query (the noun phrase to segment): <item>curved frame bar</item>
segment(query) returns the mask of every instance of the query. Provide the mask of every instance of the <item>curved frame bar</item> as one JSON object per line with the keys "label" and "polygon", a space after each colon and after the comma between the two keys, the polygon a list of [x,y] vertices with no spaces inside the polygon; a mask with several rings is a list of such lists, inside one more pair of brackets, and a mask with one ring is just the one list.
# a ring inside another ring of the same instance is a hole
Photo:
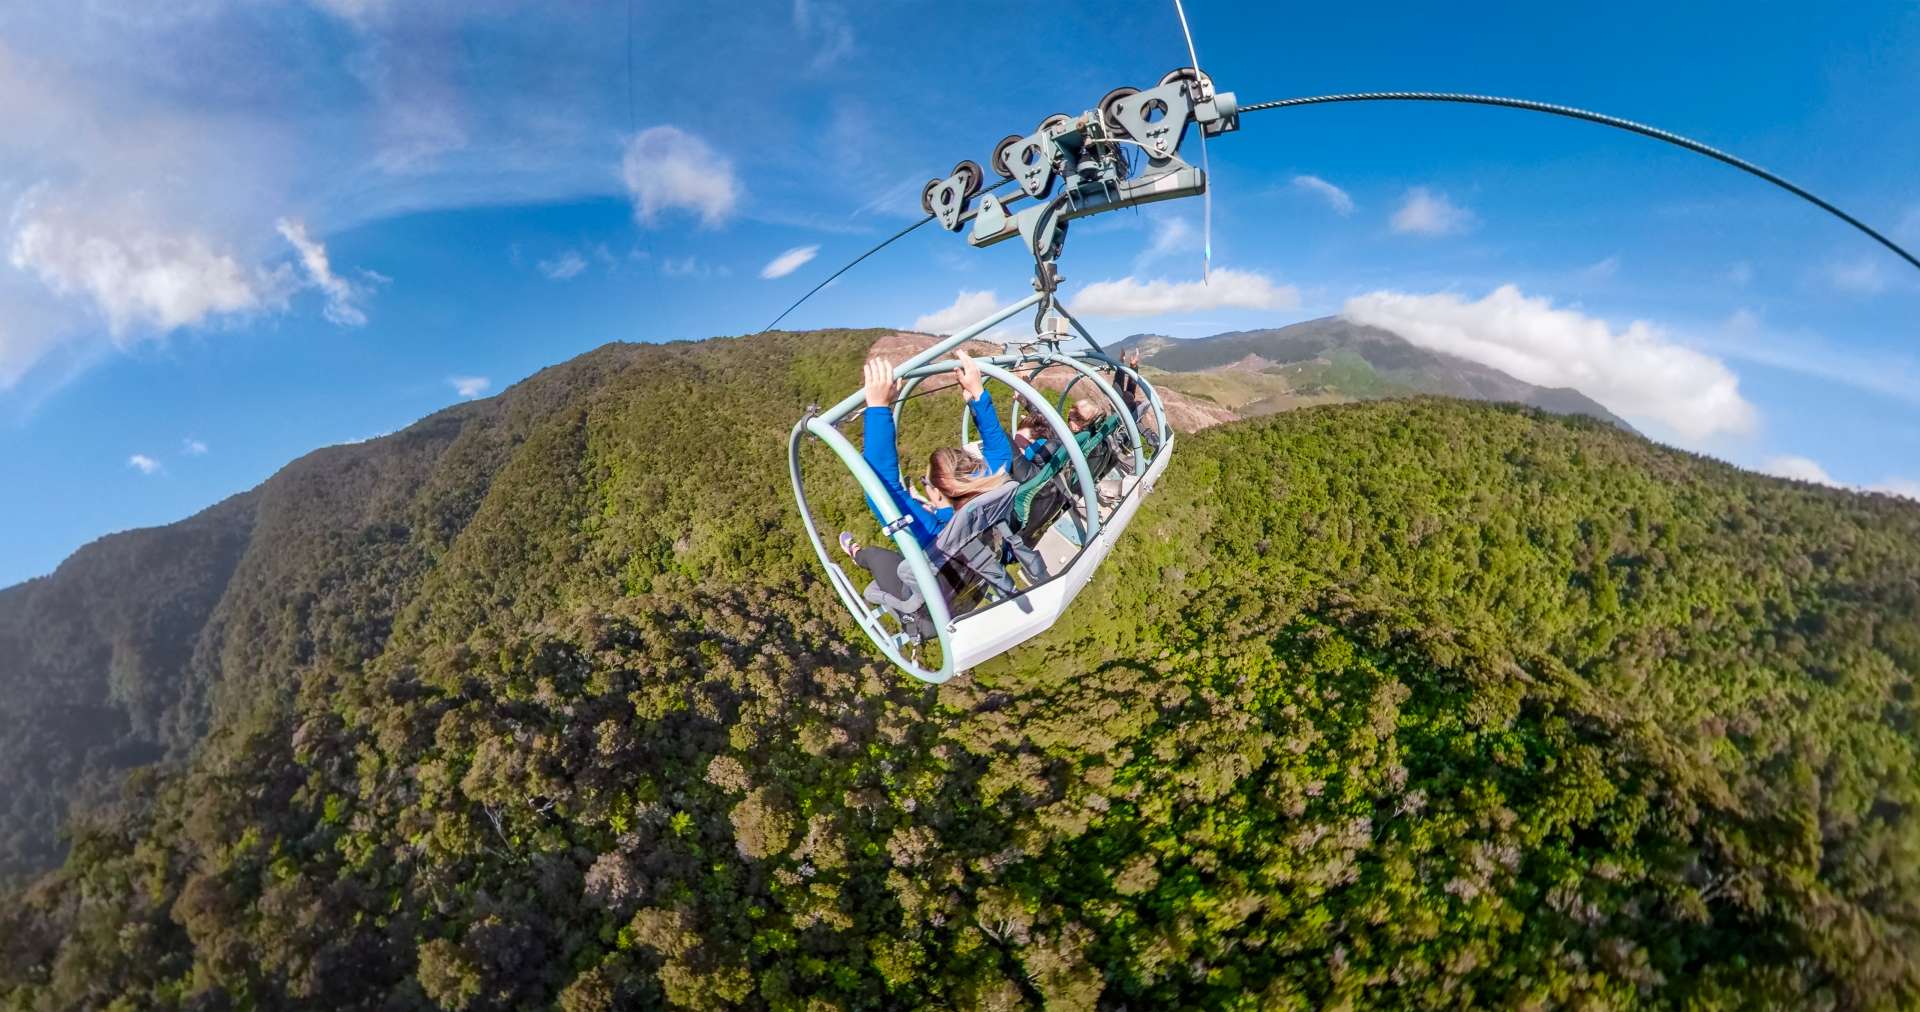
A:
{"label": "curved frame bar", "polygon": [[[812,517],[806,495],[800,461],[800,445],[804,434],[811,434],[825,443],[854,477],[887,527],[899,521],[901,514],[878,477],[862,455],[834,425],[864,404],[864,394],[857,390],[824,412],[811,411],[796,425],[789,439],[790,480],[808,539],[837,594],[861,628],[891,662],[923,681],[938,684],[951,679],[955,673],[951,636],[953,620],[925,551],[903,526],[891,536],[922,590],[933,587],[934,593],[925,596],[928,613],[934,623],[942,655],[941,668],[933,671],[906,658],[893,634],[889,633],[840,565],[832,559]],[[909,372],[1042,300],[1037,292],[940,341],[900,364],[896,373]]]}
{"label": "curved frame bar", "polygon": [[[1117,413],[1123,417],[1134,450],[1136,467],[1145,462],[1145,447],[1136,421],[1124,398],[1078,355],[1050,352],[996,356],[988,361],[1004,364],[1010,371],[1028,362],[1039,363],[1028,375],[1028,384],[1046,369],[1056,364],[1064,366],[1077,374],[1065,386],[1060,397],[1054,401],[1054,410],[1062,420],[1069,403],[1065,395],[1083,378],[1091,380]],[[961,429],[961,446],[969,442],[970,426],[970,413],[963,413]],[[1021,398],[1016,398],[1012,407],[1011,428],[1017,428]]]}
{"label": "curved frame bar", "polygon": [[[894,526],[903,517],[879,477],[836,424],[864,403],[864,395],[857,391],[823,413],[812,410],[793,428],[789,443],[789,473],[808,540],[828,574],[828,581],[861,628],[891,662],[924,682],[940,684],[956,675],[954,637],[957,626],[927,554],[903,524],[891,536],[922,592],[941,650],[941,664],[937,670],[921,666],[902,652],[904,640],[888,630],[847,573],[830,555],[808,507],[800,459],[801,440],[810,433],[828,446],[852,474],[886,526]],[[1052,351],[1043,356],[1007,355],[978,360],[983,374],[1007,386],[1014,394],[1014,411],[1026,400],[1056,432],[1070,432],[1060,412],[1033,385],[1013,371],[1026,361],[1038,362],[1034,375],[1052,364],[1064,364],[1079,376],[1090,377],[1114,406],[1122,410],[1137,452],[1145,450],[1136,422],[1126,403],[1088,362],[1095,361],[1131,374],[1147,392],[1157,414],[1164,449],[1171,445],[1166,415],[1156,390],[1136,373],[1109,357],[1091,337],[1086,337],[1094,351],[1069,354]],[[926,377],[958,369],[957,362],[933,362],[937,357],[1041,300],[1036,293],[933,345],[902,363],[895,371],[905,382],[891,407],[897,418],[904,402]],[[1076,440],[1064,441],[1081,488],[1084,537],[1090,544],[1102,531],[1097,482]],[[971,415],[963,407],[963,426]]]}
{"label": "curved frame bar", "polygon": [[1123,418],[1134,451],[1136,468],[1144,462],[1145,445],[1135,419],[1125,400],[1112,385],[1099,375],[1097,370],[1087,365],[1080,356],[1055,353],[1048,353],[1044,365],[1063,364],[1078,374],[1069,381],[1062,393],[1069,391],[1082,377],[1092,382],[1113,408]]}
{"label": "curved frame bar", "polygon": [[[905,380],[892,406],[896,429],[899,425],[905,402],[913,396],[919,385],[932,374],[914,375]],[[963,403],[961,410],[960,435],[958,445],[964,447],[970,440],[970,409]],[[1014,418],[1017,419],[1020,399],[1015,398],[1013,405]]]}
{"label": "curved frame bar", "polygon": [[1157,392],[1156,388],[1137,371],[1112,358],[1085,352],[1082,357],[1100,361],[1132,378],[1137,386],[1147,393],[1149,404],[1154,410],[1157,427],[1157,432],[1163,446],[1172,439],[1172,431],[1164,405]]}
{"label": "curved frame bar", "polygon": [[1067,407],[1071,400],[1071,392],[1073,388],[1081,379],[1081,375],[1075,375],[1062,389],[1055,401],[1056,405],[1063,410]]}
{"label": "curved frame bar", "polygon": [[[952,620],[942,595],[936,594],[926,600],[930,616],[936,624],[943,652],[943,667],[939,672],[924,669],[905,656],[894,636],[883,627],[876,612],[855,589],[849,577],[829,555],[807,507],[799,460],[801,437],[809,432],[826,443],[847,467],[888,526],[899,520],[901,515],[881,481],[862,456],[842,434],[816,416],[809,416],[796,425],[790,441],[790,472],[806,533],[833,586],[862,629],[890,661],[922,680],[935,683],[947,681],[953,674],[950,664],[944,663],[951,650],[946,630]],[[938,586],[926,555],[904,527],[894,533],[893,539],[921,586]]]}
{"label": "curved frame bar", "polygon": [[[1019,429],[1019,419],[1021,403],[1019,399],[1015,399],[1010,411],[1009,431]],[[1030,385],[1047,366],[1043,362],[1028,373],[1027,379]],[[968,430],[966,420],[963,419],[963,437]]]}
{"label": "curved frame bar", "polygon": [[1137,384],[1147,391],[1150,402],[1154,407],[1159,425],[1159,435],[1162,447],[1170,443],[1172,432],[1164,405],[1155,388],[1136,371],[1124,365],[1107,352],[1081,323],[1063,307],[1056,306],[1056,311],[1071,324],[1081,338],[1091,346],[1092,352],[1081,353],[1081,357],[1091,357],[1123,371],[1133,378]]}
{"label": "curved frame bar", "polygon": [[[1047,423],[1058,432],[1069,431],[1065,421],[1039,391],[1000,363],[990,359],[975,359],[984,377],[998,380],[1010,388],[1017,398],[1029,400]],[[1074,440],[1063,440],[1063,447],[1067,450],[1082,489],[1083,510],[1088,538],[1096,536],[1100,529],[1096,476],[1092,475],[1085,457]],[[957,364],[949,361],[914,367],[914,376],[924,376],[957,370]]]}

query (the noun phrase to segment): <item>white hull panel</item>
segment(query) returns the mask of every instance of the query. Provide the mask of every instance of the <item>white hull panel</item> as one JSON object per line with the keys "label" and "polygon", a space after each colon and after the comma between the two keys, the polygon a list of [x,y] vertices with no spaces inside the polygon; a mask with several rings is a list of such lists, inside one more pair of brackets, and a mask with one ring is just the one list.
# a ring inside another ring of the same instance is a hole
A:
{"label": "white hull panel", "polygon": [[952,668],[961,672],[996,656],[1051,628],[1087,583],[1131,521],[1142,500],[1149,494],[1172,456],[1170,451],[1156,454],[1144,477],[1134,482],[1114,513],[1104,521],[1099,534],[1063,573],[1013,599],[999,603],[956,620],[951,626]]}

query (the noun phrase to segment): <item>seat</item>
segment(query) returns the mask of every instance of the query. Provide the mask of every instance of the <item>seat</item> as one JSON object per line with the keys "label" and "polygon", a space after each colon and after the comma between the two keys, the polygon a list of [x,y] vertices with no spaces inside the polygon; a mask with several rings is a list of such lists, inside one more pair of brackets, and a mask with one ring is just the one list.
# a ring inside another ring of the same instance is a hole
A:
{"label": "seat", "polygon": [[[1015,515],[1020,539],[1029,547],[1035,546],[1051,525],[1078,501],[1079,492],[1070,454],[1055,452],[1041,468],[1020,484],[1015,493]],[[1123,422],[1118,415],[1110,413],[1090,428],[1075,434],[1076,441],[1088,463],[1090,474],[1097,480],[1117,466],[1122,451],[1112,438]]]}
{"label": "seat", "polygon": [[[1002,561],[1002,547],[1009,548],[1031,584],[1046,580],[1046,564],[1036,552],[1020,541],[1014,529],[1014,499],[1020,486],[1010,481],[975,497],[955,513],[927,551],[952,615],[964,615],[985,601],[1016,597],[1020,592]],[[887,609],[915,641],[924,638],[928,611],[918,597],[918,588],[903,559],[900,574],[902,583],[916,591],[905,615],[898,609]]]}

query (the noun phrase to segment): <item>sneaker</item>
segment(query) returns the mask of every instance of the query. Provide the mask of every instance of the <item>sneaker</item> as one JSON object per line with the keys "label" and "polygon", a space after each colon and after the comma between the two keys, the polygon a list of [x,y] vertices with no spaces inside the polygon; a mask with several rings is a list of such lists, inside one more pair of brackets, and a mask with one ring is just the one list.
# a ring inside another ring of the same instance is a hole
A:
{"label": "sneaker", "polygon": [[860,547],[851,532],[841,532],[838,539],[839,545],[844,553],[851,559],[855,558]]}

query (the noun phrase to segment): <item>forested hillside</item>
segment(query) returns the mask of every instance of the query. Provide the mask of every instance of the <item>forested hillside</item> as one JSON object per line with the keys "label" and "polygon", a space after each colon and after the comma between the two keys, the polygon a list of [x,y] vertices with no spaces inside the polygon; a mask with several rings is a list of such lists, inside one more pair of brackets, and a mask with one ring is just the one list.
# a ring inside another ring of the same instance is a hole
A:
{"label": "forested hillside", "polygon": [[[784,489],[783,438],[801,408],[843,396],[876,332],[826,332],[596,351],[474,410],[405,483],[327,487],[360,456],[322,458],[298,489],[313,505],[270,535],[264,486],[249,544],[217,607],[222,662],[181,696],[205,699],[206,739],[179,768],[144,772],[82,822],[65,866],[0,904],[0,995],[11,1008],[714,1008],[1911,1007],[1920,1000],[1920,762],[1912,681],[1920,668],[1920,504],[1777,481],[1662,448],[1597,421],[1427,398],[1325,407],[1217,427],[1183,439],[1159,489],[1061,629],[942,688],[917,685],[874,661],[814,569]],[[858,513],[858,492],[819,467],[810,480],[826,509]],[[952,430],[949,411],[909,412],[908,437],[925,442]]]}
{"label": "forested hillside", "polygon": [[72,799],[87,797],[130,766],[187,753],[203,736],[216,706],[248,707],[275,694],[290,699],[297,686],[290,673],[323,657],[351,663],[377,655],[399,603],[412,598],[420,580],[478,507],[494,474],[525,434],[624,360],[625,349],[612,345],[528,379],[495,399],[449,408],[377,441],[325,448],[294,461],[262,486],[174,525],[111,535],[83,548],[51,575],[0,591],[0,881],[58,862],[58,832]]}
{"label": "forested hillside", "polygon": [[0,879],[58,863],[57,841],[71,800],[112,785],[117,773],[163,756],[196,641],[238,564],[254,523],[256,494],[237,496],[179,524],[109,537],[80,549],[53,576],[0,590]]}

